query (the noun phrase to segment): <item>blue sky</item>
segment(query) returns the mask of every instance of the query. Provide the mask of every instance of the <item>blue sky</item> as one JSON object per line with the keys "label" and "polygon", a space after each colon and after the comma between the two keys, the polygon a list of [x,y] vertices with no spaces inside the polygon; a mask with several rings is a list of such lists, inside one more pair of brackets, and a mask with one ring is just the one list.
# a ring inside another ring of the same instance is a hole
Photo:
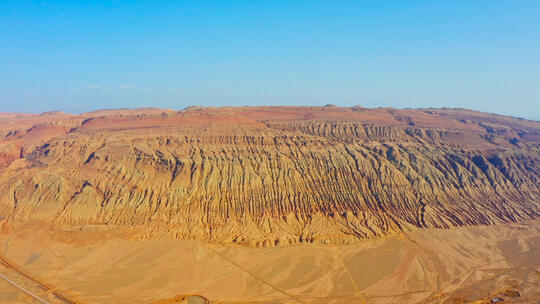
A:
{"label": "blue sky", "polygon": [[462,107],[540,120],[540,1],[193,1],[117,1],[113,4],[99,1],[22,1],[0,0],[0,112],[39,112],[58,109],[74,113],[106,108],[155,106],[179,109],[191,105],[321,105],[329,103],[345,106],[360,105],[368,107]]}

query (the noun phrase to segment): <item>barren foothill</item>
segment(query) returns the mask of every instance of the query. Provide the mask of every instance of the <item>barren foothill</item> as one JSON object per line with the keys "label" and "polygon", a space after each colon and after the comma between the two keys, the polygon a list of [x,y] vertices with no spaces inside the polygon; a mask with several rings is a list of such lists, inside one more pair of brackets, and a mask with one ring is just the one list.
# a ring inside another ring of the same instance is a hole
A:
{"label": "barren foothill", "polygon": [[[75,115],[59,112],[36,114],[0,113],[0,251],[20,272],[0,267],[2,275],[48,301],[73,301],[77,303],[192,303],[208,301],[212,303],[422,303],[487,301],[500,296],[507,303],[526,303],[539,300],[540,122],[462,109],[343,108],[329,105],[324,107],[193,107],[182,110],[160,109],[105,110]],[[30,296],[1,279],[0,302],[15,303]],[[47,287],[35,292],[37,284]]]}

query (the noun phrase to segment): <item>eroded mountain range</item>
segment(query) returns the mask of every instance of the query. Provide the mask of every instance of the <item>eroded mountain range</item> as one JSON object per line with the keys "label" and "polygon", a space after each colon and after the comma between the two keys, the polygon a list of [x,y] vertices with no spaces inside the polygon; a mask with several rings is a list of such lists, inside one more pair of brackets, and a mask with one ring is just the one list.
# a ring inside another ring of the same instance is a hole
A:
{"label": "eroded mountain range", "polygon": [[193,107],[178,111],[158,109],[106,110],[74,115],[58,112],[44,113],[40,115],[0,113],[0,221],[4,230],[16,229],[21,223],[34,222],[54,226],[108,225],[127,229],[137,238],[169,237],[261,246],[274,246],[298,243],[345,243],[413,230],[419,227],[441,228],[523,221],[540,218],[540,122],[461,109],[402,109],[324,106],[320,107]]}

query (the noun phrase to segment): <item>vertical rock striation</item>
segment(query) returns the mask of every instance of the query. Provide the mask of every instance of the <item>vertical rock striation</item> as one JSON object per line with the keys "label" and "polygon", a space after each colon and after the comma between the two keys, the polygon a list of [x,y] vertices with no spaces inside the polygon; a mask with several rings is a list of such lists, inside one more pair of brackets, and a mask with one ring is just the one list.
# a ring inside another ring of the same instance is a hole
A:
{"label": "vertical rock striation", "polygon": [[419,227],[448,228],[466,225],[482,225],[538,219],[540,214],[540,123],[502,116],[458,109],[403,110],[326,107],[247,107],[243,108],[191,108],[180,111],[149,109],[89,113],[76,116],[59,113],[42,116],[0,117],[0,220],[10,225],[32,221],[58,225],[116,225],[129,228],[139,237],[166,236],[265,246],[272,246],[296,243],[343,243],[365,238],[373,238]]}

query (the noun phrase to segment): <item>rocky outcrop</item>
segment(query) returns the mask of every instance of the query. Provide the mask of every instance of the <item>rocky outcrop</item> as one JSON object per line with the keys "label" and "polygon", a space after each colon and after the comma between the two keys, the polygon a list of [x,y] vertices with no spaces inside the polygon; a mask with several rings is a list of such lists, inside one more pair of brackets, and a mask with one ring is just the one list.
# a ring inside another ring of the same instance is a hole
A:
{"label": "rocky outcrop", "polygon": [[[296,243],[343,243],[365,238],[373,238],[421,227],[442,228],[521,221],[540,218],[540,123],[510,118],[463,110],[412,110],[322,107],[191,108],[178,112],[115,111],[113,116],[100,113],[57,117],[54,130],[29,137],[33,117],[23,116],[19,122],[12,118],[9,125],[0,119],[1,134],[9,134],[5,129],[19,125],[17,139],[4,135],[3,147],[18,139],[25,147],[16,159],[5,160],[0,179],[0,219],[13,225],[29,221],[40,221],[57,225],[114,225],[128,228],[138,237],[166,236],[265,246],[272,246]],[[492,132],[495,127],[506,132]]]}

